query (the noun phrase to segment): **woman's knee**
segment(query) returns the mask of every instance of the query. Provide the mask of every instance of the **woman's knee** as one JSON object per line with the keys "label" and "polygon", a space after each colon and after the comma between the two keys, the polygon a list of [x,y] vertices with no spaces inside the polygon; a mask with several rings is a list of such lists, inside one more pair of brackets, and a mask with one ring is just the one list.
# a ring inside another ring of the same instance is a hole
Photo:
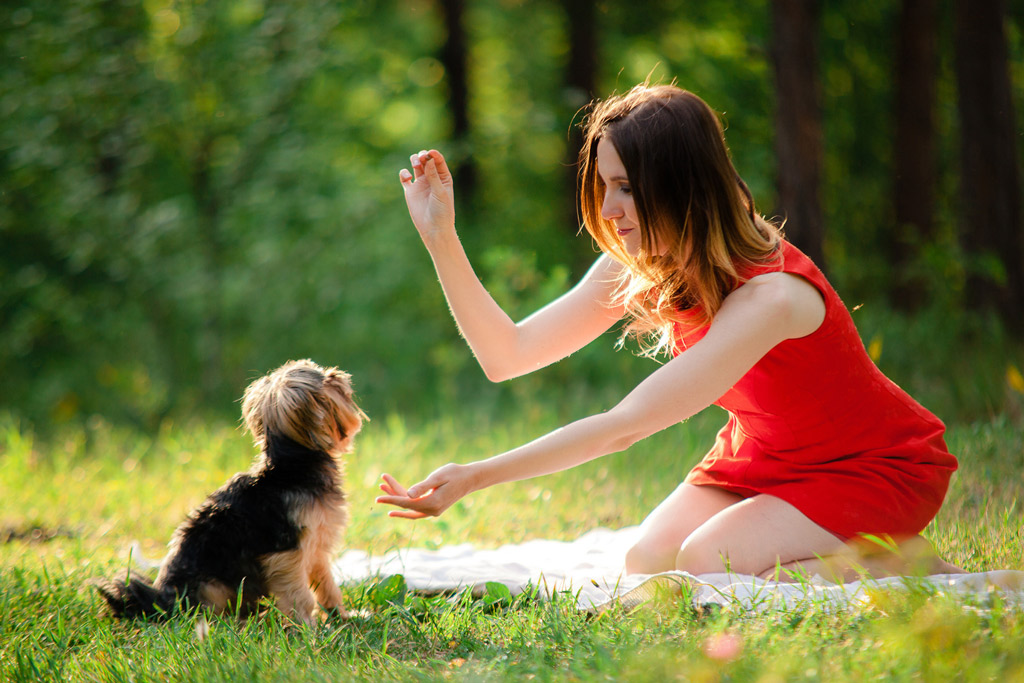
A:
{"label": "woman's knee", "polygon": [[652,574],[674,569],[673,558],[678,548],[662,544],[660,545],[645,539],[638,542],[627,551],[625,561],[626,574]]}
{"label": "woman's knee", "polygon": [[695,575],[711,573],[722,573],[730,570],[728,556],[718,544],[714,544],[698,537],[691,537],[680,547],[675,557],[675,569]]}

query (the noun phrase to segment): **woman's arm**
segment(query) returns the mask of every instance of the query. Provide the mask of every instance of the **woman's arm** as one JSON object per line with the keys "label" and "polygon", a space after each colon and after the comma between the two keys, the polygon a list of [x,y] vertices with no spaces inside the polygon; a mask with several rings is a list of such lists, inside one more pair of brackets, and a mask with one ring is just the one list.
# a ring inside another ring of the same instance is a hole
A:
{"label": "woman's arm", "polygon": [[499,381],[531,372],[565,357],[589,343],[621,318],[623,311],[610,303],[620,265],[606,257],[600,258],[575,288],[518,324],[512,321],[490,295],[473,270],[455,230],[452,178],[442,155],[434,150],[411,156],[413,174],[403,169],[400,177],[411,216],[431,257],[450,308],[459,328],[489,379]]}
{"label": "woman's arm", "polygon": [[624,450],[636,442],[697,413],[729,390],[761,357],[782,340],[809,335],[823,322],[825,310],[820,293],[805,280],[788,274],[776,273],[757,277],[728,296],[705,337],[693,347],[655,371],[610,411],[583,418],[512,451],[466,465],[447,464],[407,491],[387,474],[382,488],[386,494],[377,501],[406,509],[390,512],[392,516],[415,518],[439,514],[466,494],[499,483],[524,479],[564,470],[609,453]]}

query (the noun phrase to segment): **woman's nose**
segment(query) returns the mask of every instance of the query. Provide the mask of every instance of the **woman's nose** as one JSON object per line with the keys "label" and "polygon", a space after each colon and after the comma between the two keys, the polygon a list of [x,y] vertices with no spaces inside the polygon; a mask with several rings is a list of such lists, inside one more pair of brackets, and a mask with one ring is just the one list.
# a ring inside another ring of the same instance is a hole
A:
{"label": "woman's nose", "polygon": [[603,199],[601,215],[604,220],[614,220],[621,217],[622,213],[621,208],[614,200],[611,193],[607,193]]}

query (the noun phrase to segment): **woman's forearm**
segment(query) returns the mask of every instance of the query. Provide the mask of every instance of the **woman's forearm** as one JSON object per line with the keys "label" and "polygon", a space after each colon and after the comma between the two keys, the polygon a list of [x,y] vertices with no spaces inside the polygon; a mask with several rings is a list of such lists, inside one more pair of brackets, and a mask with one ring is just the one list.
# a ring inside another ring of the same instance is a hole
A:
{"label": "woman's forearm", "polygon": [[501,483],[515,481],[560,471],[612,452],[623,450],[645,434],[635,429],[627,417],[619,413],[608,412],[579,420],[519,448],[485,460],[462,465],[450,463],[437,469],[425,479],[406,490],[390,475],[383,475],[382,490],[385,494],[376,499],[378,503],[393,505],[400,509],[389,512],[391,516],[413,519],[440,515],[454,503],[470,493]]}
{"label": "woman's forearm", "polygon": [[505,373],[502,359],[514,357],[517,334],[517,327],[491,297],[473,271],[455,230],[454,189],[452,175],[443,156],[435,150],[414,153],[410,158],[412,172],[402,168],[399,175],[411,219],[431,256],[450,308],[462,333],[490,379],[502,378]]}
{"label": "woman's forearm", "polygon": [[434,238],[427,245],[444,294],[457,325],[488,378],[496,382],[521,373],[511,369],[510,361],[514,362],[517,356],[518,331],[516,325],[487,291],[472,267],[456,233],[452,230]]}
{"label": "woman's forearm", "polygon": [[496,382],[528,373],[565,357],[597,338],[622,316],[622,307],[612,303],[612,295],[619,273],[618,266],[607,259],[599,259],[581,283],[568,292],[519,323],[514,322],[490,295],[474,271],[456,234],[452,176],[441,154],[433,150],[411,155],[412,172],[402,169],[399,175],[412,220],[431,257],[450,309],[460,330],[488,378]]}
{"label": "woman's forearm", "polygon": [[566,357],[594,340],[621,319],[624,311],[621,304],[612,303],[619,272],[617,263],[607,258],[599,258],[579,283],[569,291],[518,323],[514,322],[494,300],[476,275],[453,228],[424,241],[429,251],[451,311],[462,333],[489,379],[497,382],[526,374]]}
{"label": "woman's forearm", "polygon": [[624,450],[649,434],[633,427],[625,416],[612,410],[580,419],[522,446],[502,454],[471,464],[474,490],[480,490],[497,484],[521,480],[562,471],[608,454]]}

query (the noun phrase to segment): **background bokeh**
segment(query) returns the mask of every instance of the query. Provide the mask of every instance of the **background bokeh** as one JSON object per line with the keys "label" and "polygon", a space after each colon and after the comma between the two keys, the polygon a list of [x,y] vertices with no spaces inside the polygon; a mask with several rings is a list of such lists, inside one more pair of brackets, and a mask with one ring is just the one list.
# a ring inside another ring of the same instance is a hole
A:
{"label": "background bokeh", "polygon": [[[722,114],[735,163],[765,214],[779,214],[775,133],[780,102],[774,89],[772,2],[722,0],[602,2],[375,0],[33,0],[3,3],[0,14],[0,410],[42,428],[101,419],[154,430],[166,421],[202,415],[234,419],[245,383],[290,358],[307,357],[352,371],[361,400],[371,416],[399,412],[426,415],[458,405],[522,406],[541,392],[620,396],[651,364],[615,350],[613,334],[561,365],[508,385],[488,386],[454,327],[427,257],[408,219],[397,177],[409,154],[427,146],[443,150],[457,169],[460,232],[480,276],[513,317],[522,317],[569,286],[594,258],[594,247],[576,223],[570,164],[577,112],[591,98],[626,89],[648,77],[694,90]],[[959,207],[960,150],[951,2],[937,2],[935,230],[895,269],[886,241],[897,227],[893,206],[894,60],[903,3],[893,0],[822,2],[816,32],[824,148],[821,198],[828,273],[852,309],[876,362],[948,420],[1020,411],[1022,353],[1006,315],[978,310],[963,293],[970,276],[1007,279],[1002,257],[1024,264],[1024,254],[969,255]],[[1024,2],[1014,0],[1003,7],[1017,160],[1024,149]],[[892,290],[910,272],[924,292],[910,312],[892,303]],[[961,362],[971,380],[958,384]]]}

